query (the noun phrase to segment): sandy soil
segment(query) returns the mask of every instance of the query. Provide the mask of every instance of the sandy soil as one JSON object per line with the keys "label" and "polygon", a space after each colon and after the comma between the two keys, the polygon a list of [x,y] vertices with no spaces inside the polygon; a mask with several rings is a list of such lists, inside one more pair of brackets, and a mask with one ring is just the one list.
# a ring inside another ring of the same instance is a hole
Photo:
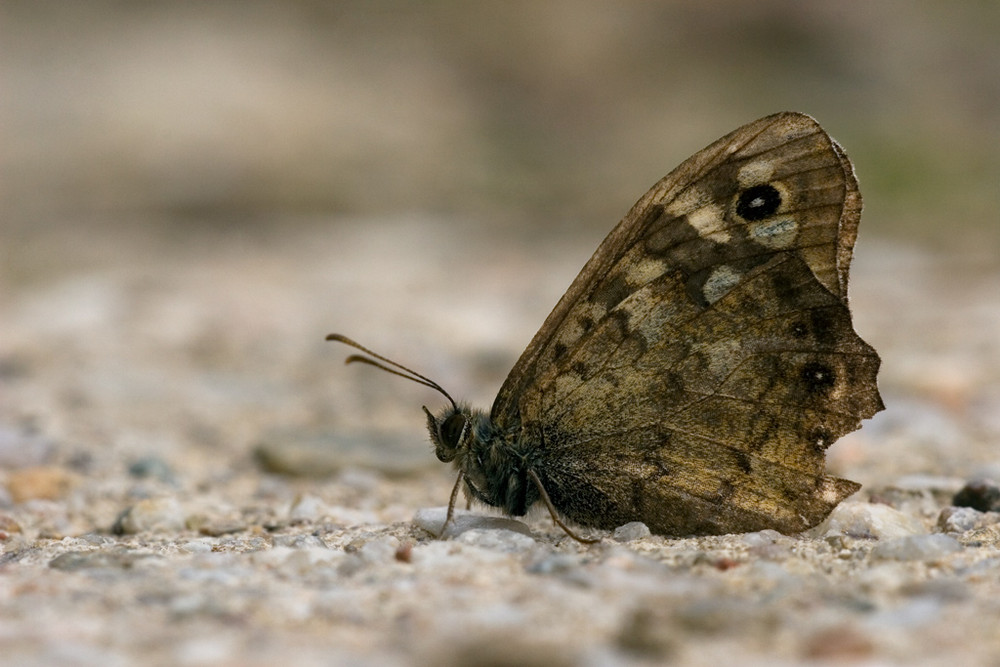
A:
{"label": "sandy soil", "polygon": [[993,268],[862,237],[851,285],[857,328],[884,356],[881,384],[888,409],[830,450],[830,469],[866,486],[835,513],[835,521],[801,537],[764,533],[677,540],[626,529],[591,547],[575,543],[539,514],[509,530],[475,507],[460,535],[437,541],[424,528],[446,502],[453,478],[427,445],[420,405],[441,402],[436,394],[364,367],[341,365],[347,349],[322,341],[326,333],[339,330],[433,377],[456,395],[487,406],[513,361],[600,238],[540,239],[466,231],[438,221],[372,220],[289,221],[250,231],[88,223],[24,235],[0,278],[0,653],[10,665],[225,664],[637,664],[668,660],[691,665],[789,663],[842,659],[884,664],[994,664],[1000,654],[1000,514],[950,509],[952,495],[969,479],[999,477],[1000,274]]}

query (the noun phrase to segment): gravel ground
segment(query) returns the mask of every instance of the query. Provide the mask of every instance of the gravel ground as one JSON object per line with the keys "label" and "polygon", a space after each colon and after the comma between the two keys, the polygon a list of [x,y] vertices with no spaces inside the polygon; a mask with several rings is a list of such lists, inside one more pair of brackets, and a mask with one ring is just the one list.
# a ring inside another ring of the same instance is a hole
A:
{"label": "gravel ground", "polygon": [[999,664],[1000,651],[1000,525],[1000,492],[988,482],[965,490],[958,509],[953,498],[970,480],[1000,480],[1000,307],[1000,273],[991,262],[946,257],[861,236],[851,289],[858,331],[883,355],[882,389],[888,409],[830,450],[830,470],[866,485],[811,534],[791,537],[772,532],[669,540],[629,524],[589,546],[571,541],[542,514],[512,523],[473,506],[446,540],[432,538],[454,478],[427,445],[420,405],[437,406],[439,396],[368,368],[341,365],[347,349],[322,341],[329,331],[343,332],[434,378],[456,395],[487,406],[510,365],[600,238],[522,240],[426,221],[346,220],[266,226],[251,232],[86,222],[51,231],[23,232],[0,274],[0,651],[4,665],[480,664],[484,665],[779,664],[840,660],[880,664]]}

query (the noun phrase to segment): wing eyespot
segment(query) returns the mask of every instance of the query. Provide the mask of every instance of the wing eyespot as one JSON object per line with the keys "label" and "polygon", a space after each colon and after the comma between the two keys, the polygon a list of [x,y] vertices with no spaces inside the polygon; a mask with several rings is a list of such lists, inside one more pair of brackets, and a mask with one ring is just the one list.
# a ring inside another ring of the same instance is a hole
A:
{"label": "wing eyespot", "polygon": [[762,220],[774,214],[782,207],[782,195],[776,187],[770,184],[762,184],[747,188],[740,193],[736,205],[736,213],[745,220],[752,222]]}

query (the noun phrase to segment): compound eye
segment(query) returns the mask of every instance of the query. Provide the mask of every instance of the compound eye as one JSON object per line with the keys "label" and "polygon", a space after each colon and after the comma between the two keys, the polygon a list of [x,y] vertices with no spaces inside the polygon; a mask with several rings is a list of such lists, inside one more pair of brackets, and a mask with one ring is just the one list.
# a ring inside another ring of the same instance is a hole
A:
{"label": "compound eye", "polygon": [[456,413],[447,418],[442,424],[440,429],[442,440],[450,447],[458,447],[460,439],[464,430],[467,420],[464,414],[460,413]]}

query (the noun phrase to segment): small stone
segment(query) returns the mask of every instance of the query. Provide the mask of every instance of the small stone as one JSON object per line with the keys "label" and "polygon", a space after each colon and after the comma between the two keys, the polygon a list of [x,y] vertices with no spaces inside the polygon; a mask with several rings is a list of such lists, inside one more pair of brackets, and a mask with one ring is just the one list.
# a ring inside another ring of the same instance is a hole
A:
{"label": "small stone", "polygon": [[396,551],[399,547],[399,540],[392,536],[380,536],[367,541],[358,549],[358,553],[362,560],[368,563],[382,563],[390,561],[394,559]]}
{"label": "small stone", "polygon": [[724,597],[698,599],[678,606],[673,610],[673,618],[684,630],[698,634],[730,636],[737,633],[749,634],[771,628],[775,623],[774,611],[746,601]]}
{"label": "small stone", "polygon": [[53,442],[29,428],[16,428],[9,426],[0,426],[0,469],[8,470],[42,465],[50,460],[55,449]]}
{"label": "small stone", "polygon": [[280,431],[267,435],[254,451],[257,462],[266,471],[295,476],[313,477],[328,476],[349,468],[361,468],[378,471],[393,476],[406,476],[440,463],[422,447],[415,447],[411,441],[392,435],[373,435],[369,433],[354,435],[342,433],[306,433],[294,431]]}
{"label": "small stone", "polygon": [[559,553],[547,554],[527,566],[526,570],[533,574],[552,575],[557,574],[561,575],[572,572],[580,568],[580,558],[575,555]]}
{"label": "small stone", "polygon": [[22,529],[19,523],[14,518],[4,514],[0,514],[0,533],[5,533],[10,534],[17,533],[21,533]]}
{"label": "small stone", "polygon": [[208,520],[197,527],[198,532],[203,535],[215,537],[223,535],[241,532],[247,529],[247,525],[243,522],[232,519],[222,519],[218,520]]}
{"label": "small stone", "polygon": [[286,547],[298,549],[309,548],[317,548],[321,549],[328,548],[325,542],[319,536],[311,534],[296,534],[292,535],[274,535],[273,542],[274,547]]}
{"label": "small stone", "polygon": [[302,494],[294,500],[289,510],[289,518],[294,521],[313,522],[329,514],[329,508],[321,499],[314,495],[308,494]]}
{"label": "small stone", "polygon": [[755,557],[773,560],[782,560],[790,555],[793,540],[773,529],[766,529],[761,531],[743,534],[742,540],[750,549],[750,553]]}
{"label": "small stone", "polygon": [[955,494],[952,504],[958,507],[970,507],[981,512],[1000,511],[1000,485],[991,480],[975,480],[969,482]]}
{"label": "small stone", "polygon": [[550,640],[544,641],[531,637],[525,637],[520,633],[496,629],[457,633],[452,640],[432,643],[432,648],[413,662],[420,665],[432,665],[472,667],[576,667],[582,664],[603,664],[597,659],[584,660],[580,646]]}
{"label": "small stone", "polygon": [[638,521],[633,521],[618,527],[614,530],[613,536],[616,541],[623,542],[628,542],[649,537],[651,532],[647,525]]}
{"label": "small stone", "polygon": [[152,557],[152,555],[129,552],[118,552],[96,551],[85,552],[74,551],[61,554],[52,559],[49,563],[49,567],[57,570],[68,571],[73,571],[89,569],[129,569],[139,560]]}
{"label": "small stone", "polygon": [[456,538],[459,542],[477,546],[494,551],[509,553],[520,553],[534,548],[537,544],[533,538],[522,533],[507,529],[491,528],[487,529],[472,529],[466,530]]}
{"label": "small stone", "polygon": [[406,563],[412,563],[413,545],[413,541],[405,541],[398,546],[394,554],[395,561]]}
{"label": "small stone", "polygon": [[909,561],[922,561],[935,560],[961,550],[961,546],[958,541],[951,537],[941,534],[930,534],[928,535],[915,535],[888,539],[878,544],[872,551],[873,556],[887,559]]}
{"label": "small stone", "polygon": [[12,499],[16,503],[39,499],[46,500],[56,500],[62,498],[73,485],[75,478],[71,472],[62,468],[54,466],[38,466],[15,470],[9,474],[6,485]]}
{"label": "small stone", "polygon": [[859,660],[870,656],[875,650],[875,643],[868,634],[851,626],[838,626],[819,631],[806,638],[803,648],[803,652],[806,658],[813,660]]}
{"label": "small stone", "polygon": [[860,502],[844,502],[837,506],[826,520],[817,529],[824,538],[839,534],[857,538],[874,538],[883,539],[928,533],[926,527],[916,518],[894,509],[886,505]]}
{"label": "small stone", "polygon": [[962,533],[980,527],[984,524],[985,513],[979,511],[970,507],[958,507],[953,506],[945,508],[940,512],[937,523],[937,527],[944,533]]}
{"label": "small stone", "polygon": [[947,495],[938,500],[930,489],[922,488],[903,487],[892,485],[870,491],[869,500],[870,504],[879,504],[888,506],[910,516],[930,516],[937,512],[939,507],[946,501]]}
{"label": "small stone", "polygon": [[145,499],[126,509],[118,517],[112,527],[112,532],[119,535],[136,534],[147,531],[156,532],[172,532],[185,530],[185,515],[179,501],[171,497]]}
{"label": "small stone", "polygon": [[137,459],[128,468],[128,473],[133,477],[141,479],[153,478],[166,483],[172,483],[176,480],[172,469],[163,459],[153,456]]}
{"label": "small stone", "polygon": [[531,537],[531,532],[527,525],[522,522],[507,518],[484,515],[463,511],[456,511],[447,527],[445,534],[441,536],[441,529],[445,522],[447,514],[447,507],[438,507],[434,508],[421,508],[415,514],[413,520],[414,524],[435,536],[444,538],[455,537],[466,531],[476,529],[483,530],[498,529],[514,531]]}
{"label": "small stone", "polygon": [[210,540],[190,540],[179,545],[179,548],[183,551],[189,553],[208,553],[212,552],[213,546]]}
{"label": "small stone", "polygon": [[669,606],[658,607],[652,604],[643,604],[627,616],[619,631],[616,642],[622,650],[637,657],[661,662],[675,654],[683,643],[685,638],[672,621],[672,611]]}

